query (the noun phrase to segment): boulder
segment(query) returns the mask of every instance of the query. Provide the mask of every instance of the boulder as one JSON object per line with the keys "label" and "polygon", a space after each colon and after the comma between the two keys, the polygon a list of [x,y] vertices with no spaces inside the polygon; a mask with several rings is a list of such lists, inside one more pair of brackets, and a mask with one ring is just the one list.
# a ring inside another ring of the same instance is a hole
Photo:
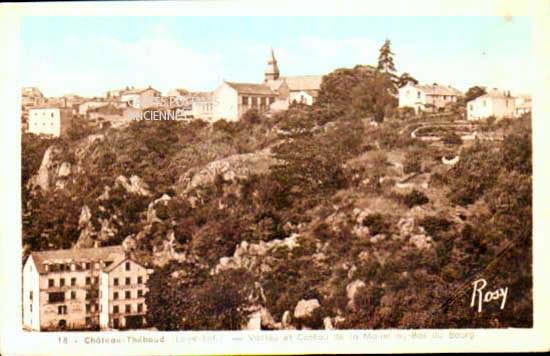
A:
{"label": "boulder", "polygon": [[386,235],[384,234],[378,234],[370,238],[370,242],[374,244],[380,242],[378,241],[382,241],[386,239]]}
{"label": "boulder", "polygon": [[366,285],[363,281],[359,280],[355,280],[347,285],[346,288],[346,292],[348,299],[348,305],[353,306],[353,302],[356,294],[359,288],[365,287]]}
{"label": "boulder", "polygon": [[66,177],[70,175],[71,173],[71,164],[67,162],[63,162],[59,167],[57,173],[57,177],[60,178]]}
{"label": "boulder", "polygon": [[256,311],[249,316],[249,320],[245,328],[247,330],[261,330],[261,313],[260,311]]}
{"label": "boulder", "polygon": [[411,236],[410,241],[416,248],[421,249],[427,249],[431,247],[432,245],[432,241],[431,237],[424,234],[418,234]]}
{"label": "boulder", "polygon": [[298,303],[295,308],[294,313],[294,317],[297,318],[303,318],[310,317],[316,309],[320,307],[319,301],[317,299],[313,299],[305,300],[301,299]]}
{"label": "boulder", "polygon": [[283,329],[287,329],[291,327],[291,314],[288,310],[284,312],[281,320],[282,326]]}
{"label": "boulder", "polygon": [[121,175],[116,178],[115,182],[115,186],[120,186],[124,188],[127,192],[143,196],[151,196],[148,185],[139,177],[133,174],[129,179]]}

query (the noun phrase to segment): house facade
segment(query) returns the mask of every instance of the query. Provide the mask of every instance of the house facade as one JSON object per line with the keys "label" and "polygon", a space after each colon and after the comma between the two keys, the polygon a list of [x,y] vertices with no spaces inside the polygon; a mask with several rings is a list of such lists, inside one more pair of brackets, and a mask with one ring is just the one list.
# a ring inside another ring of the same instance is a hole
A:
{"label": "house facade", "polygon": [[137,89],[129,89],[124,91],[120,93],[120,102],[126,102],[130,106],[141,109],[159,106],[161,94],[158,90],[148,87],[149,88]]}
{"label": "house facade", "polygon": [[45,107],[41,108],[34,108],[29,110],[28,117],[28,125],[27,132],[39,135],[46,135],[54,137],[59,137],[65,134],[71,125],[72,119],[72,115],[71,110],[57,107]]}
{"label": "house facade", "polygon": [[91,110],[105,106],[109,105],[109,102],[103,101],[88,101],[83,103],[78,106],[78,114],[82,116],[88,115],[87,114],[90,109]]}
{"label": "house facade", "polygon": [[457,102],[459,96],[462,95],[460,91],[450,86],[445,86],[435,83],[431,85],[421,85],[410,83],[398,89],[399,108],[410,107],[414,109],[417,114],[421,111],[436,112],[441,110],[451,103]]}
{"label": "house facade", "polygon": [[237,121],[247,111],[252,108],[256,109],[260,112],[265,112],[269,110],[270,105],[274,103],[279,93],[273,91],[267,84],[243,83],[237,83],[224,81],[213,93],[213,101],[215,102],[213,116],[214,120],[224,119],[228,121]]}
{"label": "house facade", "polygon": [[32,252],[25,262],[23,269],[23,325],[25,329],[38,331],[43,330],[88,329],[97,328],[99,324],[98,290],[100,270],[124,258],[124,252],[121,246],[97,248],[56,250],[50,251]]}
{"label": "house facade", "polygon": [[516,117],[516,112],[515,99],[510,94],[510,92],[493,89],[485,94],[467,102],[467,120],[478,120],[487,118],[493,116],[498,119],[506,117]]}
{"label": "house facade", "polygon": [[45,99],[42,93],[38,88],[34,87],[26,87],[22,88],[22,104],[23,108],[27,108],[30,107],[43,105],[45,103]]}
{"label": "house facade", "polygon": [[530,113],[532,109],[532,100],[531,96],[527,95],[521,95],[515,98],[515,115],[516,117],[520,117],[525,114]]}
{"label": "house facade", "polygon": [[101,330],[114,329],[136,329],[146,327],[146,320],[145,316],[147,309],[145,302],[145,295],[148,290],[146,284],[149,275],[152,271],[129,258],[125,259],[106,268],[100,272],[99,293],[99,321]]}

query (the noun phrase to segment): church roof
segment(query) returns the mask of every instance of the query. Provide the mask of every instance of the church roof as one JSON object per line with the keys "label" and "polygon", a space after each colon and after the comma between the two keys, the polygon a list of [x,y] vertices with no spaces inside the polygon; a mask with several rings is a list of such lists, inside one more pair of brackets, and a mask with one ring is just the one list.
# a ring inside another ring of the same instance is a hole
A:
{"label": "church roof", "polygon": [[303,75],[301,76],[288,76],[281,78],[285,80],[288,86],[291,91],[308,90],[319,90],[321,85],[323,76],[317,75]]}
{"label": "church roof", "polygon": [[224,82],[228,85],[234,89],[239,93],[246,94],[254,94],[273,95],[277,95],[269,86],[265,84],[247,83]]}

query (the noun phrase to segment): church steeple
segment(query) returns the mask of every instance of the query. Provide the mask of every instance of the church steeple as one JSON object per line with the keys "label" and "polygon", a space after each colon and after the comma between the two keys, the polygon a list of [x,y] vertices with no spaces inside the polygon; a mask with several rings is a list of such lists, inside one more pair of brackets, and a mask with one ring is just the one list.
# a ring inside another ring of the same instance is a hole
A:
{"label": "church steeple", "polygon": [[266,82],[276,80],[278,79],[280,74],[276,59],[274,53],[273,49],[271,49],[271,54],[269,59],[268,60],[264,75],[265,75],[265,77],[264,81]]}

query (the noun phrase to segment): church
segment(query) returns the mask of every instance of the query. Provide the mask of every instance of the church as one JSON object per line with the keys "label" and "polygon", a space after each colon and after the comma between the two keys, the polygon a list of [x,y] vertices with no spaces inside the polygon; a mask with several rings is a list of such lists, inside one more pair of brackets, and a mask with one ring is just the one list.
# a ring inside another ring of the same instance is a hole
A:
{"label": "church", "polygon": [[261,112],[286,110],[291,103],[302,103],[310,105],[314,102],[318,94],[322,80],[322,76],[312,75],[281,77],[277,61],[273,49],[271,51],[264,74],[264,79],[263,83],[243,83],[224,81],[214,90],[213,95],[214,108],[213,117],[214,120],[224,119],[228,121],[237,121],[248,110],[254,108]]}

